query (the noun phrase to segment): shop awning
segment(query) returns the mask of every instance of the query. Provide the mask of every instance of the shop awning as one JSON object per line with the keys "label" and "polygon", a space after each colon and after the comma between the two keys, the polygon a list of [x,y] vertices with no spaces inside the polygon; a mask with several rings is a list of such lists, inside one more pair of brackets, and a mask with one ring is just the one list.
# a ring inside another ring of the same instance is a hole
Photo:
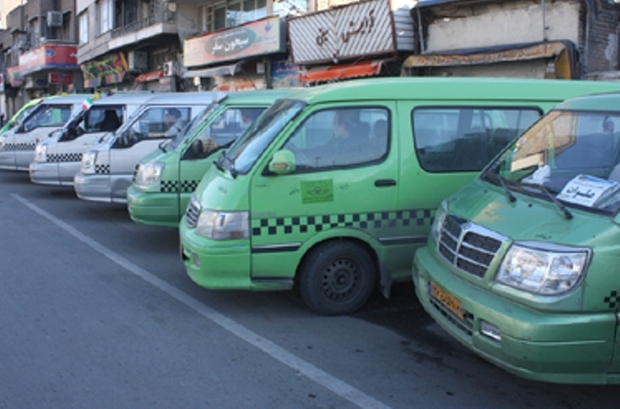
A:
{"label": "shop awning", "polygon": [[531,60],[556,57],[568,48],[563,42],[547,42],[536,44],[503,49],[495,49],[491,48],[487,50],[459,50],[452,53],[445,53],[414,55],[408,57],[403,64],[403,68],[426,67],[438,67],[472,65],[479,65],[495,63],[518,61]]}
{"label": "shop awning", "polygon": [[403,68],[444,67],[479,65],[546,59],[553,63],[554,77],[564,79],[574,79],[578,77],[578,70],[575,46],[571,41],[563,41],[544,42],[515,45],[507,45],[491,47],[484,49],[459,50],[448,53],[413,55],[407,58],[403,63]]}
{"label": "shop awning", "polygon": [[220,76],[227,75],[232,76],[239,71],[241,66],[241,62],[233,64],[225,65],[209,68],[194,70],[186,70],[183,74],[183,78],[192,78],[197,77],[204,78]]}
{"label": "shop awning", "polygon": [[161,70],[157,70],[159,71],[154,71],[146,73],[141,74],[136,77],[135,82],[139,83],[141,82],[145,82],[157,80],[163,77],[163,71]]}
{"label": "shop awning", "polygon": [[335,80],[378,75],[380,72],[383,60],[377,61],[365,61],[352,64],[345,64],[330,66],[313,67],[300,74],[300,78],[301,82],[316,82],[331,81]]}

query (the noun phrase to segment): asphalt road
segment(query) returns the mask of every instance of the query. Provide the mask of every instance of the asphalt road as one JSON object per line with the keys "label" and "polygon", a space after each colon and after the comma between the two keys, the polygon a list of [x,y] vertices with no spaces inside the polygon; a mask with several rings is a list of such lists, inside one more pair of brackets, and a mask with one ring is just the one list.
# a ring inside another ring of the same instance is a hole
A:
{"label": "asphalt road", "polygon": [[427,316],[416,301],[411,284],[397,285],[388,301],[377,295],[363,310],[351,316],[325,317],[312,314],[294,292],[260,293],[204,290],[188,279],[178,256],[177,230],[143,226],[132,223],[124,206],[85,202],[76,198],[72,188],[32,185],[26,173],[0,171],[0,408],[380,408],[575,408],[616,407],[620,387],[560,385],[531,382],[513,376],[480,359],[455,342]]}

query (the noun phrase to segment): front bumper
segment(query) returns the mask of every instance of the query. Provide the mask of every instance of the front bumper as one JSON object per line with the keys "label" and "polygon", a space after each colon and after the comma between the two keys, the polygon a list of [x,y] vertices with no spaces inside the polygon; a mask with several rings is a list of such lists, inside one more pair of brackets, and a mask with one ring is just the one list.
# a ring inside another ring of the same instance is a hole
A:
{"label": "front bumper", "polygon": [[[620,378],[606,374],[613,356],[616,315],[608,311],[595,314],[553,313],[540,312],[522,306],[459,278],[433,256],[427,246],[417,251],[414,258],[414,279],[417,296],[425,309],[441,327],[467,347],[491,362],[507,371],[525,378],[542,381],[564,383],[620,383]],[[465,319],[460,318],[430,294],[430,281],[460,302]],[[498,341],[480,331],[482,321],[499,329],[501,336]]]}
{"label": "front bumper", "polygon": [[130,216],[135,222],[142,224],[177,228],[180,220],[179,201],[179,197],[177,193],[150,192],[142,192],[132,185],[127,190],[127,205]]}
{"label": "front bumper", "polygon": [[[29,166],[29,172],[30,178],[32,182],[37,184],[54,185],[63,185],[60,181],[58,169],[58,163],[42,162],[32,162]],[[71,185],[73,185],[73,180],[71,180]]]}
{"label": "front bumper", "polygon": [[179,225],[181,257],[190,278],[200,286],[211,289],[243,289],[247,290],[252,288],[249,244],[249,240],[243,240],[219,242],[207,239],[196,235],[195,230],[188,228],[183,217]]}
{"label": "front bumper", "polygon": [[0,151],[0,169],[7,170],[16,170],[17,168],[15,162],[15,155],[13,151]]}
{"label": "front bumper", "polygon": [[112,202],[110,192],[111,192],[110,179],[110,175],[92,174],[86,175],[80,172],[77,172],[74,177],[74,189],[78,198],[85,200],[110,203]]}

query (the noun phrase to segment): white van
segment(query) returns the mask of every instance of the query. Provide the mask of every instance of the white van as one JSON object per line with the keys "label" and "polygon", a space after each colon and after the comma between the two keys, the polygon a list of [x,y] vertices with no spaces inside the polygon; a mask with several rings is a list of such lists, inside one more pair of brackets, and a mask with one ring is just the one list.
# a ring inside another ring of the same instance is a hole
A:
{"label": "white van", "polygon": [[93,96],[88,94],[72,94],[72,95],[47,98],[36,107],[22,122],[19,126],[13,128],[0,137],[0,169],[25,171],[29,171],[29,166],[33,159],[36,143],[45,138],[53,131],[64,126],[67,121],[81,110],[82,105],[86,99]]}
{"label": "white van", "polygon": [[29,168],[31,181],[34,183],[52,185],[73,185],[74,176],[80,169],[82,154],[99,142],[108,133],[113,133],[145,103],[154,94],[150,92],[132,92],[121,94],[115,94],[94,100],[90,108],[81,111],[76,115],[55,135],[36,144],[34,159]]}
{"label": "white van", "polygon": [[79,199],[103,202],[127,203],[127,189],[132,183],[134,170],[141,159],[153,151],[168,138],[175,138],[191,120],[201,112],[224,97],[224,93],[204,92],[192,92],[188,93],[174,93],[156,94],[145,102],[144,106],[137,111],[132,120],[127,122],[111,137],[107,138],[82,155],[81,170],[74,176],[74,188]]}

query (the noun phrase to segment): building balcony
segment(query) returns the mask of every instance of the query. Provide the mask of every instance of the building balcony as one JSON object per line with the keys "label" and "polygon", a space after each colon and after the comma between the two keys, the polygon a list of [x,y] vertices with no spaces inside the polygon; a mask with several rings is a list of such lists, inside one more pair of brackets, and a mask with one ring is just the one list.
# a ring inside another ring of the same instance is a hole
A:
{"label": "building balcony", "polygon": [[111,39],[109,46],[110,50],[116,49],[156,37],[161,35],[170,34],[177,34],[176,19],[176,12],[168,10],[158,13],[154,13],[130,23],[125,24],[116,28],[111,31]]}

